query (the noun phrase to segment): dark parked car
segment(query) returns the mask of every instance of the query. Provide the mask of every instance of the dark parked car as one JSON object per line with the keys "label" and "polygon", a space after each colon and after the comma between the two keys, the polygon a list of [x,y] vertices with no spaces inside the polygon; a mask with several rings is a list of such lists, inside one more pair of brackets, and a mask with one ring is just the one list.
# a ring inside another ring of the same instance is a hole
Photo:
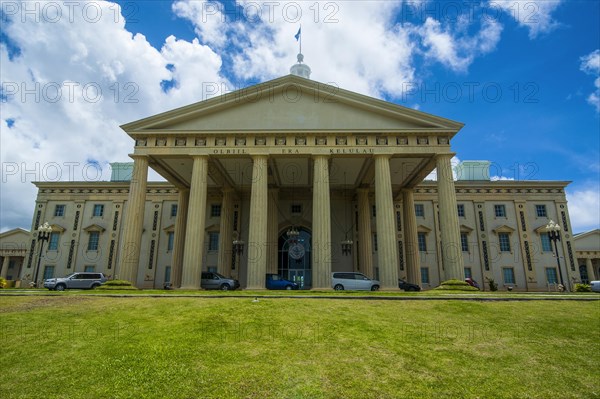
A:
{"label": "dark parked car", "polygon": [[299,286],[297,283],[284,279],[277,274],[266,274],[266,288],[272,290],[298,290]]}
{"label": "dark parked car", "polygon": [[466,278],[465,280],[469,285],[478,289],[480,289],[480,287],[478,283],[474,280],[471,278]]}
{"label": "dark parked car", "polygon": [[210,272],[203,272],[201,275],[201,288],[205,289],[234,290],[240,287],[239,281],[234,279],[228,278],[218,273]]}
{"label": "dark parked car", "polygon": [[421,287],[419,285],[413,284],[401,279],[398,280],[399,284],[399,288],[405,291],[410,291],[414,292],[422,290],[421,289]]}

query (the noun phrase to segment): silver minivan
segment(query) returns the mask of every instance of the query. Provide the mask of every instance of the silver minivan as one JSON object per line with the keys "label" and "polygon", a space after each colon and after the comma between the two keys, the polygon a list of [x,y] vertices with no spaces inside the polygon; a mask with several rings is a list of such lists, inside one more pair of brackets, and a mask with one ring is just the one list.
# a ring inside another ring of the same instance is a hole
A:
{"label": "silver minivan", "polygon": [[332,275],[332,288],[337,291],[344,290],[364,290],[377,291],[380,286],[380,282],[377,280],[372,280],[363,274],[355,272],[334,272]]}
{"label": "silver minivan", "polygon": [[591,281],[590,283],[591,291],[594,292],[600,292],[600,281]]}

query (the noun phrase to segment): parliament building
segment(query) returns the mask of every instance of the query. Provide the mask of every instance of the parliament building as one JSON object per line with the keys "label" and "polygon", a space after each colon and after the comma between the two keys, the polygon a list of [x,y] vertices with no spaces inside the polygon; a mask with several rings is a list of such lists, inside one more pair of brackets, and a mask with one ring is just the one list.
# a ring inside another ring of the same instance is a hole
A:
{"label": "parliament building", "polygon": [[[1,276],[24,283],[78,271],[94,271],[133,282],[138,288],[162,288],[167,284],[184,289],[200,289],[201,271],[213,271],[239,279],[243,289],[265,289],[265,273],[277,273],[300,284],[303,289],[331,289],[332,271],[358,271],[381,282],[381,290],[398,290],[398,279],[404,279],[428,290],[446,279],[471,277],[487,290],[486,280],[493,279],[501,290],[548,291],[562,283],[570,290],[573,283],[600,278],[600,248],[576,249],[565,194],[566,181],[490,181],[489,161],[465,161],[452,168],[452,140],[464,124],[310,80],[310,68],[299,59],[289,75],[121,126],[133,142],[132,163],[113,163],[111,182],[40,182],[30,233],[19,229],[4,233],[3,242],[23,240],[11,253],[3,243]],[[562,227],[558,261],[546,227],[550,219]],[[46,221],[53,229],[41,251],[36,229]],[[167,182],[147,182],[149,167],[162,176]],[[435,170],[436,181],[425,179]],[[595,230],[592,243],[599,238]]]}

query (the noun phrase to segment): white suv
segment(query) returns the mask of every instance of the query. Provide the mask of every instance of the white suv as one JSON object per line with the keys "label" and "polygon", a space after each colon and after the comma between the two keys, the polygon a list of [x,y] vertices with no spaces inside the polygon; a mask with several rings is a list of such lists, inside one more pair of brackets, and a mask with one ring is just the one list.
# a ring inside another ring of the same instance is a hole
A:
{"label": "white suv", "polygon": [[85,272],[76,272],[62,278],[53,278],[44,280],[44,288],[51,290],[63,291],[65,289],[94,289],[107,281],[107,279],[103,273]]}

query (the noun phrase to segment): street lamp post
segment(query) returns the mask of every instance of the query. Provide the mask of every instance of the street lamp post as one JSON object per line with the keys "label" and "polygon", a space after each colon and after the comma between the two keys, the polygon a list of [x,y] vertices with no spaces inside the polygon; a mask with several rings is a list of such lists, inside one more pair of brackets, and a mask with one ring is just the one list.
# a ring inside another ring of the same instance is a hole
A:
{"label": "street lamp post", "polygon": [[34,286],[38,287],[37,286],[38,280],[38,276],[43,250],[44,241],[46,241],[49,239],[52,232],[52,227],[46,221],[43,225],[39,226],[37,230],[38,234],[37,238],[40,243],[40,247],[37,265],[36,270],[34,277]]}
{"label": "street lamp post", "polygon": [[562,286],[567,290],[567,286],[564,281],[563,278],[557,244],[557,241],[560,241],[560,233],[561,227],[551,219],[546,226],[548,233],[549,238],[554,244],[556,255],[558,269],[560,281]]}

